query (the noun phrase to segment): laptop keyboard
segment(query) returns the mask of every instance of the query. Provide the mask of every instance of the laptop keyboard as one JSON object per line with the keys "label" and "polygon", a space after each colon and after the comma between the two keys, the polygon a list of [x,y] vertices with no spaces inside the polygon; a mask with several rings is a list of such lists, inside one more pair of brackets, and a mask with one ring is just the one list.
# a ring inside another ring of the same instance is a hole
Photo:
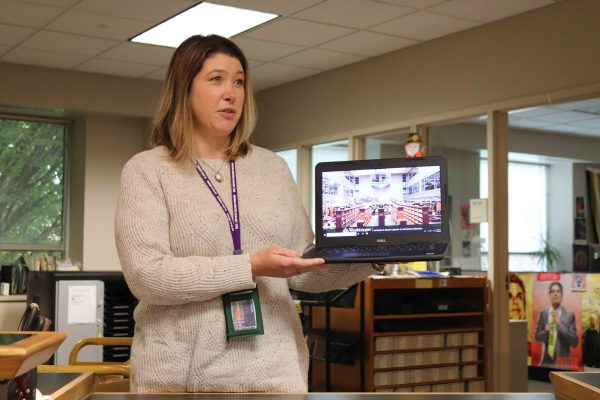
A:
{"label": "laptop keyboard", "polygon": [[424,251],[434,251],[437,244],[429,243],[410,243],[408,244],[394,245],[372,246],[353,246],[334,248],[328,248],[328,251],[336,252],[340,253],[355,252],[401,252]]}

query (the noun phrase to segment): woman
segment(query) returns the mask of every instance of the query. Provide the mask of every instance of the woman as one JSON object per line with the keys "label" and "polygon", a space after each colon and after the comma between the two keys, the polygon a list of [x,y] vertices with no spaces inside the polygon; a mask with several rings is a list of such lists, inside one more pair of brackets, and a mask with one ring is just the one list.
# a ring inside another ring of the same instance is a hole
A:
{"label": "woman", "polygon": [[115,225],[117,249],[128,285],[140,302],[135,311],[136,328],[131,358],[133,392],[305,392],[307,388],[308,355],[299,320],[289,293],[289,288],[311,292],[325,291],[359,282],[374,272],[370,265],[347,265],[325,266],[322,259],[305,260],[299,256],[312,244],[313,234],[293,180],[284,161],[269,151],[249,144],[249,138],[255,122],[254,105],[246,59],[234,42],[218,36],[193,36],[179,46],[170,63],[165,91],[152,135],[154,149],[137,154],[124,167]]}

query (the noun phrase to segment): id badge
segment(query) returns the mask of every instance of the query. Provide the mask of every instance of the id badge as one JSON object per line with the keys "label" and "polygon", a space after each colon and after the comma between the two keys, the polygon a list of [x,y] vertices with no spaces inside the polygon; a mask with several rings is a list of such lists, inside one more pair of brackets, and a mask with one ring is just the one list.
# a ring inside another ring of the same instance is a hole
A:
{"label": "id badge", "polygon": [[243,337],[262,335],[264,333],[261,309],[258,288],[250,290],[235,292],[226,294],[222,296],[225,313],[227,329],[227,339],[235,339]]}

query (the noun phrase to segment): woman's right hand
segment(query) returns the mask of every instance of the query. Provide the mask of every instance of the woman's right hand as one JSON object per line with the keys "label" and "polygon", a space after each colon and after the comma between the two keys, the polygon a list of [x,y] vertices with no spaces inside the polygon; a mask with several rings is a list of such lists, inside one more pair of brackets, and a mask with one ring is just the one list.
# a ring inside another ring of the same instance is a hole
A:
{"label": "woman's right hand", "polygon": [[285,278],[324,268],[326,263],[322,258],[308,259],[301,258],[302,253],[281,247],[273,246],[259,251],[250,255],[250,259],[253,277],[262,276]]}

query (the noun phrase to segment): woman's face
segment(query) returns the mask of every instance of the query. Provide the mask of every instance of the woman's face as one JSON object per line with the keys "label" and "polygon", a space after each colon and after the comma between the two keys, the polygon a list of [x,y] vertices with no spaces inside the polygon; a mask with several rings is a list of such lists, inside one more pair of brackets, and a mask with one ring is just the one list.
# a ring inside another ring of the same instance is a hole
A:
{"label": "woman's face", "polygon": [[245,94],[244,87],[244,74],[242,66],[238,59],[218,52],[206,59],[202,68],[197,74],[193,81],[190,96],[194,128],[194,133],[207,139],[213,137],[226,137],[234,130],[242,114]]}

